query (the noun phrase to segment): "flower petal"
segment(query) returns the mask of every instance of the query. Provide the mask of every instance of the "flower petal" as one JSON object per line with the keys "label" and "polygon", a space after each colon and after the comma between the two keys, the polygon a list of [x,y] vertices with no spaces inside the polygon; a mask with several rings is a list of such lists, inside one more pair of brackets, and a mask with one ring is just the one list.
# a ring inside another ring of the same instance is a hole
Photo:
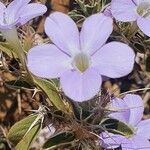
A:
{"label": "flower petal", "polygon": [[148,36],[150,37],[150,18],[146,18],[140,17],[137,19],[137,24],[142,32]]}
{"label": "flower petal", "polygon": [[4,18],[4,10],[6,9],[5,5],[1,2],[0,3],[0,24],[3,24]]}
{"label": "flower petal", "polygon": [[134,59],[135,55],[132,49],[127,45],[120,42],[111,42],[105,45],[92,56],[92,66],[99,70],[99,73],[106,76],[113,78],[116,78],[124,76],[128,74],[132,71],[134,63]]}
{"label": "flower petal", "polygon": [[128,122],[130,115],[130,110],[128,109],[128,105],[126,104],[127,103],[122,100],[122,99],[116,98],[112,100],[111,107],[114,107],[112,109],[118,112],[111,113],[109,116],[113,118],[117,119],[123,122],[128,123]]}
{"label": "flower petal", "polygon": [[149,133],[150,129],[150,119],[146,119],[148,120],[144,120],[140,122],[137,126],[138,130],[137,129],[137,134],[142,137],[145,137],[146,139],[150,139],[150,131]]}
{"label": "flower petal", "polygon": [[48,16],[45,22],[45,31],[46,33],[50,38],[53,42],[55,44],[62,50],[70,55],[80,51],[79,43],[79,32],[77,27],[74,21],[68,16],[64,14],[59,12],[54,12],[56,13],[52,13],[49,17]]}
{"label": "flower petal", "polygon": [[71,70],[63,74],[60,78],[60,82],[63,90],[66,95],[72,99],[80,102],[88,100],[97,94],[100,89],[101,84],[102,80],[100,75],[93,69],[89,69],[82,73],[81,73],[77,71],[73,71]]}
{"label": "flower petal", "polygon": [[103,133],[103,135],[101,135],[101,136],[103,140],[103,144],[101,145],[105,148],[117,148],[117,143],[119,148],[119,144],[121,145],[121,149],[124,150],[149,150],[150,148],[150,142],[146,139],[137,135],[135,135],[131,138],[127,138],[123,136],[115,134],[110,133],[106,134],[108,133]]}
{"label": "flower petal", "polygon": [[45,78],[56,78],[61,76],[61,74],[68,70],[70,66],[69,67],[70,61],[70,57],[69,57],[58,49],[55,45],[49,44],[44,44],[46,45],[42,45],[31,48],[31,49],[28,53],[27,59],[28,61],[28,67],[29,69],[34,75]]}
{"label": "flower petal", "polygon": [[113,28],[113,22],[111,18],[106,16],[103,14],[96,14],[89,17],[84,21],[81,31],[80,35],[81,49],[82,51],[89,52],[89,54],[92,54],[102,46],[106,41],[112,32]]}
{"label": "flower petal", "polygon": [[140,96],[133,94],[128,94],[123,98],[125,99],[123,99],[126,104],[127,104],[129,109],[130,109],[130,116],[129,121],[128,123],[134,127],[135,126],[139,123],[143,116],[144,108],[143,100],[142,100]]}
{"label": "flower petal", "polygon": [[26,5],[21,9],[20,10],[18,13],[19,21],[20,24],[22,25],[29,21],[30,20],[36,17],[44,14],[47,10],[46,6],[45,6],[41,4],[36,3],[32,3],[27,5]]}
{"label": "flower petal", "polygon": [[103,132],[100,134],[101,140],[100,141],[100,145],[104,148],[108,149],[112,149],[117,148],[121,145],[122,141],[122,139],[123,141],[125,137],[124,137],[120,135],[109,133]]}
{"label": "flower petal", "polygon": [[24,6],[28,4],[31,0],[15,0],[11,2],[8,6],[5,13],[6,13],[7,21],[10,25],[11,24],[16,20],[18,19],[17,16],[18,11]]}
{"label": "flower petal", "polygon": [[122,148],[122,150],[149,150],[150,148],[150,142],[146,139],[137,135],[135,135],[135,136],[129,139],[125,138],[122,142],[121,146]]}
{"label": "flower petal", "polygon": [[138,16],[136,11],[136,7],[137,7],[135,2],[132,0],[112,0],[111,5],[111,11],[113,16],[116,20],[126,22],[130,21],[134,21],[136,20]]}

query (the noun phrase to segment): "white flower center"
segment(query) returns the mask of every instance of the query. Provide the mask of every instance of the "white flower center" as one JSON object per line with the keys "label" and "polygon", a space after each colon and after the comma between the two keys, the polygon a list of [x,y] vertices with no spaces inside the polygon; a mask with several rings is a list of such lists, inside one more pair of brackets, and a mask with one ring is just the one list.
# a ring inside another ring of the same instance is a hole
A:
{"label": "white flower center", "polygon": [[72,64],[73,67],[81,72],[82,72],[86,71],[89,67],[91,63],[90,56],[82,52],[77,54],[76,54],[73,59]]}
{"label": "white flower center", "polygon": [[145,18],[150,17],[150,2],[141,2],[137,8],[137,13],[141,16]]}

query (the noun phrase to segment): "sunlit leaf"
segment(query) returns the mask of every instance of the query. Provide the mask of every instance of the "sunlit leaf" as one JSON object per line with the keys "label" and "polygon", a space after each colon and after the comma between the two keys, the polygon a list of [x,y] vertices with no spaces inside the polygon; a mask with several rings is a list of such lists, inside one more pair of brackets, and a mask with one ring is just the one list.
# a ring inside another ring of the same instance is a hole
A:
{"label": "sunlit leaf", "polygon": [[39,115],[31,115],[27,117],[14,124],[9,131],[8,135],[7,136],[7,137],[11,143],[12,142],[15,145],[17,145],[17,147],[21,147],[16,144],[20,143],[26,143],[26,146],[24,147],[29,147],[29,146],[36,135],[40,129],[41,125],[42,124],[38,121],[30,130],[30,128],[38,116]]}
{"label": "sunlit leaf", "polygon": [[44,93],[45,91],[45,93],[48,97],[51,103],[52,102],[56,108],[65,112],[67,111],[66,105],[64,104],[63,100],[60,96],[56,87],[53,83],[49,81],[44,79],[34,78],[34,82],[41,88]]}

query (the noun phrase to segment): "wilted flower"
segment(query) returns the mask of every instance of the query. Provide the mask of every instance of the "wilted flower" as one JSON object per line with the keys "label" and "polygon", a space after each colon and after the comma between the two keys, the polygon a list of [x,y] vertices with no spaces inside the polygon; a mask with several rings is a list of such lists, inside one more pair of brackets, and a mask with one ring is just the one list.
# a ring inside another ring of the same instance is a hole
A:
{"label": "wilted flower", "polygon": [[47,9],[44,5],[36,3],[27,4],[32,0],[14,0],[14,1],[10,3],[7,7],[2,3],[0,1],[0,29],[11,29],[17,26],[25,24],[27,22],[33,18],[41,15],[45,13]]}
{"label": "wilted flower", "polygon": [[124,22],[133,21],[137,21],[137,24],[143,33],[144,33],[148,36],[150,36],[150,0],[112,0],[111,5],[111,11],[113,16],[116,20]]}
{"label": "wilted flower", "polygon": [[113,27],[112,23],[112,19],[102,14],[96,14],[91,16],[84,21],[80,34],[76,25],[70,17],[62,13],[56,12],[49,16],[46,20],[45,25],[45,30],[48,36],[50,37],[54,44],[46,44],[32,48],[28,54],[28,67],[31,72],[36,75],[40,77],[47,78],[56,78],[60,77],[60,83],[63,90],[67,96],[74,100],[79,101],[84,101],[89,99],[93,97],[100,90],[101,82],[102,82],[101,75],[103,75],[114,78],[120,77],[130,73],[133,67],[135,55],[133,51],[128,45],[118,42],[113,42],[106,44],[105,43],[112,31]]}
{"label": "wilted flower", "polygon": [[150,148],[150,142],[148,141],[150,138],[150,119],[146,120],[141,120],[143,116],[144,106],[142,99],[137,95],[131,94],[127,94],[123,100],[117,98],[112,101],[112,107],[116,110],[118,110],[118,112],[113,113],[109,116],[111,117],[119,120],[129,125],[133,131],[134,134],[127,137],[121,135],[104,132],[101,135],[103,141],[101,141],[104,148],[116,148],[120,146],[121,144],[122,150],[138,150],[142,149],[145,150],[149,150]]}

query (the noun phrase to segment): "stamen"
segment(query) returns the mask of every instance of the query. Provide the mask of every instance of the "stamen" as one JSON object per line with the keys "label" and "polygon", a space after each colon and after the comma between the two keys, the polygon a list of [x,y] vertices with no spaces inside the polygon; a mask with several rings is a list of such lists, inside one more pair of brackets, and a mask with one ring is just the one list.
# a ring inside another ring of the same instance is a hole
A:
{"label": "stamen", "polygon": [[82,72],[86,71],[89,67],[90,65],[90,58],[87,54],[80,52],[82,53],[78,53],[76,56],[75,54],[72,64],[73,67],[81,72]]}

